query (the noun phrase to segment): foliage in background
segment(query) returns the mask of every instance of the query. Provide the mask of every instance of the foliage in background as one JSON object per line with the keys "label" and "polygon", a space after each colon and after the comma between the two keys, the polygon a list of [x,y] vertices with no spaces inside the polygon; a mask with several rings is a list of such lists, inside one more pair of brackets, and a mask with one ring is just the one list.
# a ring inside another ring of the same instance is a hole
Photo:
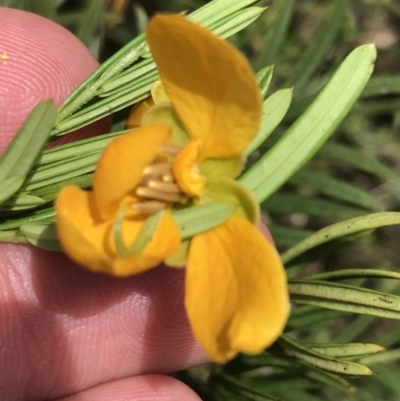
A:
{"label": "foliage in background", "polygon": [[[377,67],[361,98],[341,126],[314,157],[281,188],[262,203],[263,212],[288,269],[292,294],[300,291],[302,297],[314,297],[314,305],[297,306],[293,311],[288,328],[291,337],[285,337],[272,349],[260,356],[243,356],[223,367],[203,367],[177,373],[205,398],[216,400],[341,400],[397,400],[400,395],[398,383],[400,350],[397,322],[365,315],[355,318],[345,312],[316,307],[324,298],[318,295],[322,279],[336,282],[342,298],[344,288],[349,291],[349,304],[356,294],[346,287],[339,288],[340,282],[387,293],[399,294],[399,285],[385,271],[398,271],[400,256],[397,244],[400,238],[398,226],[381,229],[371,234],[371,229],[381,226],[380,214],[368,219],[368,213],[399,209],[400,189],[400,152],[398,140],[400,102],[399,37],[400,7],[396,1],[360,1],[278,0],[261,2],[270,7],[257,21],[231,39],[250,59],[256,71],[275,63],[273,78],[268,93],[284,88],[294,88],[291,105],[284,119],[248,161],[255,164],[262,154],[276,143],[317,95],[350,50],[362,43],[375,42],[379,50]],[[100,1],[2,0],[0,4],[36,12],[64,25],[77,34],[99,59],[104,60],[142,31],[149,16],[157,10],[179,11],[197,9],[205,1]],[[349,366],[342,362],[341,368],[351,369],[355,360],[372,368],[378,375],[373,378],[350,380],[332,373],[339,367],[329,358],[349,361]],[[371,346],[360,348],[357,355],[344,346],[322,348],[316,344],[327,343],[373,342],[392,350],[385,352]],[[335,239],[334,226],[326,227],[344,220],[358,217],[359,230],[350,230],[347,236]],[[328,230],[320,232],[296,254],[296,244],[324,227]],[[127,111],[123,109],[116,114],[114,131],[120,129]],[[379,308],[394,301],[384,296],[380,301]],[[315,360],[322,355],[326,356],[323,362]],[[326,234],[331,241],[321,240]]]}

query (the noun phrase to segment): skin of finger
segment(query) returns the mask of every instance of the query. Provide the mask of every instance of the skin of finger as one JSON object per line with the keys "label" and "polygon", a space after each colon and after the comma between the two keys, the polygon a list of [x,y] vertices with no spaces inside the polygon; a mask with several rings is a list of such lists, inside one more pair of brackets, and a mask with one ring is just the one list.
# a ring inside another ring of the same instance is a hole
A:
{"label": "skin of finger", "polygon": [[[1,154],[34,106],[41,100],[53,99],[57,106],[61,104],[72,90],[97,67],[98,63],[82,43],[70,32],[53,22],[39,16],[23,11],[0,7],[0,117],[1,125],[0,150]],[[61,142],[85,137],[109,131],[110,119],[104,119],[92,125],[60,139]]]}
{"label": "skin of finger", "polygon": [[64,256],[24,245],[2,244],[0,248],[0,347],[2,354],[0,361],[0,393],[10,401],[29,401],[56,398],[113,380],[143,373],[158,373],[174,371],[206,362],[206,357],[192,336],[183,305],[184,270],[161,266],[147,273],[125,279],[119,279],[92,273],[76,266]]}
{"label": "skin of finger", "polygon": [[[0,244],[0,351],[0,393],[4,399],[29,401],[54,398],[111,380],[145,372],[164,372],[183,368],[204,362],[206,358],[192,336],[183,307],[183,272],[160,269],[140,277],[124,280],[91,274],[73,264],[64,256],[21,245]],[[78,83],[97,67],[97,63],[87,50],[71,33],[50,21],[30,13],[0,7],[0,99],[4,107],[0,108],[1,133],[0,149],[7,144],[32,107],[40,100],[52,98],[59,104]],[[92,132],[101,133],[110,123],[101,123],[91,128]]]}
{"label": "skin of finger", "polygon": [[119,380],[98,386],[95,388],[84,391],[80,393],[62,398],[56,401],[149,401],[201,401],[199,397],[188,387],[179,381],[171,377],[160,375],[142,375],[135,377]]}

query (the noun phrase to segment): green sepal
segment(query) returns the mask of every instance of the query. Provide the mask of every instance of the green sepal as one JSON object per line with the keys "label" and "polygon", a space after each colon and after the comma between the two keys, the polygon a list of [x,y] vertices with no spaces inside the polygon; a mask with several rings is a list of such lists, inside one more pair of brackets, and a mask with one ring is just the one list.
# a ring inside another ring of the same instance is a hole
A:
{"label": "green sepal", "polygon": [[206,176],[208,181],[212,181],[221,178],[219,177],[236,178],[243,169],[245,159],[243,155],[233,157],[225,158],[209,158],[203,161],[200,166],[200,171],[202,175]]}
{"label": "green sepal", "polygon": [[23,235],[28,242],[37,247],[48,250],[52,251],[61,252],[62,248],[60,243],[58,237],[56,226],[54,223],[26,223],[21,226],[18,232],[18,235]]}
{"label": "green sepal", "polygon": [[183,241],[182,241],[179,248],[177,252],[165,260],[165,264],[170,267],[176,268],[180,268],[185,267],[187,260],[188,250],[189,252],[190,240],[188,239]]}
{"label": "green sepal", "polygon": [[200,233],[211,229],[225,222],[234,212],[235,206],[230,202],[221,201],[223,202],[213,202],[202,205],[179,209],[172,210],[172,217],[178,225],[181,233],[182,240],[188,239]]}
{"label": "green sepal", "polygon": [[227,202],[234,206],[234,210],[233,214],[244,218],[255,224],[259,222],[260,217],[259,206],[250,191],[238,182],[231,179],[223,177],[217,180],[209,181],[206,188],[204,196],[201,198],[203,203],[220,201]]}

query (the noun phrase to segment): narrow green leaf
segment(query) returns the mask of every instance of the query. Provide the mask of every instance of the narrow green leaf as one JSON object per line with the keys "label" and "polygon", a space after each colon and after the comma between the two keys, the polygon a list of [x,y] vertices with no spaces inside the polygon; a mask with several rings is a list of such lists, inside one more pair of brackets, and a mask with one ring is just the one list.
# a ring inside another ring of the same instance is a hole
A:
{"label": "narrow green leaf", "polygon": [[273,3],[271,8],[268,11],[276,14],[272,22],[268,27],[265,37],[263,37],[263,48],[259,53],[255,62],[256,67],[259,67],[263,65],[269,65],[276,62],[276,57],[286,38],[294,10],[295,0],[285,0]]}
{"label": "narrow green leaf", "polygon": [[347,314],[340,311],[332,310],[325,310],[315,306],[311,305],[297,305],[296,307],[292,308],[287,327],[289,331],[298,328],[309,328],[311,325],[327,321],[331,321],[339,317],[346,316]]}
{"label": "narrow green leaf", "polygon": [[219,380],[223,383],[227,385],[228,388],[232,388],[235,394],[242,394],[240,395],[246,397],[250,400],[259,401],[280,401],[279,399],[263,392],[259,391],[249,384],[244,380],[236,377],[232,377],[220,371],[217,378],[214,378],[214,380]]}
{"label": "narrow green leaf", "polygon": [[370,116],[386,114],[392,114],[398,112],[400,109],[400,103],[399,99],[395,98],[396,99],[381,99],[374,101],[369,100],[367,101],[361,101],[356,104],[354,109],[358,112]]}
{"label": "narrow green leaf", "polygon": [[[45,203],[45,201],[39,197],[25,194],[18,194],[15,195],[7,201],[0,207],[0,211],[19,211],[23,210],[37,207]],[[0,193],[2,193],[1,190],[0,188]]]}
{"label": "narrow green leaf", "polygon": [[182,239],[187,239],[198,233],[211,229],[221,224],[231,216],[236,206],[226,202],[214,202],[208,204],[177,210],[173,210],[172,215],[173,218],[180,228]]}
{"label": "narrow green leaf", "polygon": [[269,89],[273,74],[274,66],[269,66],[264,68],[263,68],[257,72],[256,77],[258,83],[261,91],[261,96],[263,100],[266,96]]}
{"label": "narrow green leaf", "polygon": [[272,213],[290,214],[291,213],[302,213],[310,216],[325,217],[336,219],[346,219],[358,216],[364,215],[368,212],[363,209],[357,208],[350,206],[315,197],[303,196],[296,194],[279,193],[274,194],[262,203],[262,209]]}
{"label": "narrow green leaf", "polygon": [[400,297],[393,295],[368,289],[336,283],[322,281],[300,280],[292,280],[289,284],[289,289],[291,301],[295,303],[304,303],[329,309],[339,310],[352,313],[364,314],[393,319],[400,319]]}
{"label": "narrow green leaf", "polygon": [[400,279],[400,273],[398,272],[382,270],[366,269],[347,269],[345,270],[339,270],[317,274],[311,276],[307,276],[307,280],[340,280],[347,279],[370,278],[393,279]]}
{"label": "narrow green leaf", "polygon": [[25,237],[18,234],[17,231],[13,230],[11,231],[0,231],[0,242],[4,242],[21,243],[26,243],[28,242]]}
{"label": "narrow green leaf", "polygon": [[[122,96],[127,95],[134,93],[142,93],[144,88],[149,88],[147,92],[146,97],[150,96],[150,91],[152,87],[154,82],[159,79],[159,75],[158,70],[154,69],[149,70],[148,72],[144,72],[144,68],[140,77],[131,80],[123,85],[116,87],[112,87],[120,82],[122,83],[126,78],[125,75],[121,81],[117,79],[113,80],[110,85],[104,85],[104,87],[100,88],[97,94],[100,98],[106,98],[110,97],[114,95],[118,96]],[[94,105],[89,111],[94,110],[99,106]],[[101,105],[104,105],[106,102],[102,101]],[[82,112],[86,115],[88,110]],[[76,115],[80,115],[82,113],[77,112]],[[136,74],[129,74],[131,75],[137,75]],[[115,96],[114,97],[111,99],[115,99]],[[117,78],[121,77],[119,75]]]}
{"label": "narrow green leaf", "polygon": [[51,207],[38,211],[34,212],[30,214],[17,218],[14,217],[6,220],[2,220],[0,223],[0,233],[9,230],[20,228],[24,224],[30,222],[55,222],[55,211],[53,207]]}
{"label": "narrow green leaf", "polygon": [[111,94],[117,90],[118,90],[126,85],[136,81],[156,71],[156,66],[155,62],[150,59],[144,59],[137,63],[132,66],[108,81],[99,89],[98,93],[103,95],[107,94]]}
{"label": "narrow green leaf", "polygon": [[322,384],[326,386],[327,385],[348,394],[350,393],[354,393],[358,390],[343,378],[334,374],[318,369],[314,369],[314,370],[306,374],[307,377],[312,380]]}
{"label": "narrow green leaf", "polygon": [[329,160],[336,160],[342,163],[346,163],[366,172],[373,174],[386,180],[400,180],[400,175],[385,165],[375,158],[370,156],[358,149],[353,149],[341,144],[330,141],[325,144],[320,150],[317,155]]}
{"label": "narrow green leaf", "polygon": [[[286,371],[284,375],[288,377],[296,377],[296,374],[301,374],[301,381],[305,377],[315,382],[322,383],[338,389],[346,393],[350,393],[355,391],[355,388],[353,387],[343,378],[328,372],[322,370],[317,367],[308,364],[300,360],[293,360],[293,358],[282,355],[276,356],[266,352],[256,355],[242,355],[231,362],[224,366],[224,370],[234,375],[260,368],[271,367]],[[271,386],[274,386],[274,381],[273,376],[269,376],[270,380],[268,381]],[[239,365],[239,369],[231,369],[232,364]],[[284,378],[283,384],[287,387],[288,379]],[[300,388],[304,388],[304,384],[302,384]]]}
{"label": "narrow green leaf", "polygon": [[366,356],[371,354],[375,354],[379,352],[385,351],[385,348],[375,344],[363,343],[349,343],[345,344],[304,344],[305,347],[313,350],[328,356],[336,358],[344,358],[346,359]]}
{"label": "narrow green leaf", "polygon": [[47,185],[38,188],[29,192],[35,196],[40,196],[43,200],[48,201],[55,199],[57,195],[61,188],[67,185],[76,185],[82,188],[88,188],[92,186],[93,177],[92,173],[75,176],[73,171],[69,179],[62,180],[58,180],[55,184]]}
{"label": "narrow green leaf", "polygon": [[76,177],[76,176],[90,173],[94,171],[101,153],[100,152],[88,155],[84,158],[78,157],[74,160],[70,160],[64,163],[60,163],[57,165],[46,165],[41,168],[39,168],[28,177],[24,186],[24,191],[31,191],[39,188],[43,188],[49,185],[53,185],[56,183],[61,182],[67,179]]}
{"label": "narrow green leaf", "polygon": [[295,86],[295,91],[300,91],[309,80],[310,78],[319,66],[328,50],[338,33],[345,20],[345,18],[349,5],[349,0],[343,0],[338,2],[333,2],[328,16],[314,34],[308,47],[302,55],[295,71],[287,83],[287,86]]}
{"label": "narrow green leaf", "polygon": [[320,230],[283,253],[282,260],[285,264],[309,250],[334,239],[369,230],[385,226],[400,224],[400,213],[392,212],[381,212],[367,215],[367,216],[358,217],[331,225]]}
{"label": "narrow green leaf", "polygon": [[380,76],[372,77],[370,81],[369,81],[361,95],[363,97],[373,97],[382,95],[399,94],[400,92],[400,75],[384,75]]}
{"label": "narrow green leaf", "polygon": [[96,32],[98,31],[99,27],[102,22],[102,18],[105,10],[105,4],[104,0],[90,0],[87,4],[82,16],[80,20],[76,35],[88,48],[90,48],[95,36]]}
{"label": "narrow green leaf", "polygon": [[116,137],[128,131],[120,131],[101,135],[86,139],[68,143],[44,150],[41,156],[35,165],[36,170],[43,168],[45,164],[56,163],[60,161],[63,163],[70,159],[74,159],[78,156],[83,157],[99,152],[102,152],[107,145]]}
{"label": "narrow green leaf", "polygon": [[[51,134],[56,135],[61,135],[89,124],[139,101],[148,96],[152,82],[139,88],[134,85],[128,89],[131,92],[122,94],[117,91],[108,99],[103,99],[89,106],[81,107],[97,96],[102,86],[122,73],[141,57],[149,57],[149,50],[144,35],[140,35],[125,46],[105,62],[72,93],[59,109],[55,128]],[[231,1],[223,0],[216,0],[193,12],[188,18],[201,23],[207,27],[214,23],[216,28],[220,27],[225,18],[230,15],[236,16],[236,12],[255,2],[254,0]],[[228,35],[232,30],[224,32],[224,36]],[[124,88],[125,92],[128,88]]]}
{"label": "narrow green leaf", "polygon": [[26,223],[21,226],[18,232],[19,235],[23,235],[26,239],[30,243],[40,248],[48,250],[60,252],[62,249],[60,244],[58,238],[56,227],[54,223],[34,223]]}
{"label": "narrow green leaf", "polygon": [[218,20],[235,13],[257,2],[257,0],[238,0],[234,1],[230,0],[217,0],[209,2],[202,7],[196,10],[187,17],[194,22],[200,23],[203,25],[210,26],[211,24],[215,24]]}
{"label": "narrow green leaf", "polygon": [[261,125],[257,135],[245,150],[245,154],[248,155],[255,151],[269,136],[283,119],[290,105],[292,97],[292,89],[284,89],[276,92],[267,98],[263,103],[263,115]]}
{"label": "narrow green leaf", "polygon": [[209,28],[213,30],[215,33],[223,38],[227,38],[242,30],[259,18],[261,14],[265,9],[265,7],[252,7],[242,10],[230,15],[222,20],[218,21],[218,26],[214,27],[209,25]]}
{"label": "narrow green leaf", "polygon": [[21,187],[25,179],[25,176],[12,176],[8,178],[7,178],[0,182],[0,205],[1,205],[12,197]]}
{"label": "narrow green leaf", "polygon": [[376,378],[377,383],[380,383],[384,388],[384,397],[375,398],[373,401],[375,401],[379,398],[383,400],[389,400],[390,398],[397,401],[400,397],[399,374],[400,375],[398,362],[397,364],[388,364],[382,363],[378,365],[375,365],[377,370],[378,374]]}
{"label": "narrow green leaf", "polygon": [[69,116],[81,108],[85,104],[95,97],[98,89],[106,82],[117,75],[139,58],[145,45],[144,35],[139,35],[111,57],[107,60],[84,81],[75,89],[61,106],[58,111],[56,125],[54,133],[58,133],[57,126]]}
{"label": "narrow green leaf", "polygon": [[28,174],[43,148],[49,136],[55,121],[57,110],[52,100],[47,100],[36,105],[27,118],[3,154],[0,159],[0,182],[7,178],[14,176],[24,176]]}
{"label": "narrow green leaf", "polygon": [[257,200],[262,202],[282,185],[307,161],[313,156],[343,119],[355,101],[371,75],[377,51],[373,45],[363,45],[354,50],[345,60],[326,86],[307,110],[289,129],[273,148],[265,155],[248,171],[239,180],[246,186],[253,191]]}
{"label": "narrow green leaf", "polygon": [[362,363],[375,364],[387,364],[394,361],[399,361],[400,359],[400,349],[392,349],[394,350],[390,350],[377,354],[363,357],[362,359]]}
{"label": "narrow green leaf", "polygon": [[301,241],[313,234],[313,232],[309,230],[297,229],[295,228],[282,226],[275,223],[268,222],[268,227],[275,242],[279,246],[285,247],[289,247],[294,245],[300,241]]}
{"label": "narrow green leaf", "polygon": [[333,373],[337,373],[345,375],[358,376],[367,376],[375,374],[367,367],[360,364],[330,357],[301,345],[286,335],[282,335],[278,341],[288,354],[308,363],[319,368]]}
{"label": "narrow green leaf", "polygon": [[340,333],[340,334],[335,337],[335,342],[340,343],[347,343],[354,342],[370,330],[372,329],[373,325],[376,321],[376,317],[369,315],[359,315],[349,323],[344,328]]}
{"label": "narrow green leaf", "polygon": [[133,91],[128,88],[124,88],[124,92],[128,92],[122,95],[118,92],[108,97],[103,98],[92,105],[86,107],[60,122],[52,132],[52,134],[58,136],[63,135],[69,132],[85,126],[124,108],[129,106],[142,100],[149,96],[151,88],[156,77],[152,78],[149,78],[149,82]]}
{"label": "narrow green leaf", "polygon": [[330,175],[305,168],[296,173],[293,177],[290,178],[289,182],[303,187],[308,187],[317,190],[325,195],[360,206],[364,208],[373,210],[374,211],[382,211],[383,205],[375,198],[373,196],[362,190],[341,180],[335,178]]}
{"label": "narrow green leaf", "polygon": [[57,21],[57,6],[55,2],[54,1],[42,0],[31,0],[27,1],[24,1],[24,6],[25,4],[24,10],[29,11],[42,16],[48,19],[55,21]]}

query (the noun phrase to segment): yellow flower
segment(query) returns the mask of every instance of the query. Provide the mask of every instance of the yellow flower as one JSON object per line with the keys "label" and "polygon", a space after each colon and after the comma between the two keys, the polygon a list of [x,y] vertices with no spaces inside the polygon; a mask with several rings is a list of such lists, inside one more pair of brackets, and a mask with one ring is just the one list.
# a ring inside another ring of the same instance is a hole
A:
{"label": "yellow flower", "polygon": [[[142,126],[112,141],[102,155],[95,173],[92,193],[72,186],[63,188],[56,202],[58,233],[64,249],[75,260],[93,270],[103,271],[120,276],[131,275],[155,266],[163,261],[172,266],[186,265],[185,305],[194,334],[212,359],[220,363],[230,359],[239,352],[256,353],[271,345],[283,330],[288,314],[289,304],[285,273],[276,250],[258,231],[259,209],[250,192],[234,180],[243,167],[243,152],[257,133],[261,117],[261,101],[258,87],[248,61],[231,46],[210,32],[180,16],[157,16],[148,24],[147,39],[160,73],[162,85],[157,85],[153,93],[155,102],[149,101],[137,107],[127,122],[132,126]],[[178,227],[171,216],[171,209],[222,200],[234,204],[234,214],[222,224],[181,243]],[[134,241],[150,215],[157,216],[160,210],[164,210],[151,240],[134,253],[120,251],[115,240],[115,227],[122,225],[123,249]]]}

